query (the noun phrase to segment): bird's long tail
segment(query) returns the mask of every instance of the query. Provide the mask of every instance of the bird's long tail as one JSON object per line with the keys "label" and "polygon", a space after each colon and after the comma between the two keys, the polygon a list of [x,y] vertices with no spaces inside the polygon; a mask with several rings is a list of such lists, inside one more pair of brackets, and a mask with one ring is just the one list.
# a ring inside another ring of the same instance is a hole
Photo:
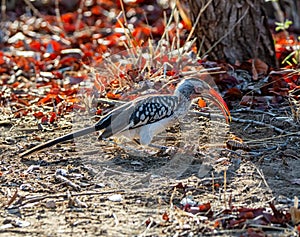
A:
{"label": "bird's long tail", "polygon": [[20,156],[21,158],[33,153],[49,147],[50,147],[59,143],[74,139],[74,138],[79,137],[95,132],[96,130],[95,126],[91,126],[86,128],[85,128],[75,132],[67,134],[63,136],[53,139],[41,144],[34,147],[20,154]]}

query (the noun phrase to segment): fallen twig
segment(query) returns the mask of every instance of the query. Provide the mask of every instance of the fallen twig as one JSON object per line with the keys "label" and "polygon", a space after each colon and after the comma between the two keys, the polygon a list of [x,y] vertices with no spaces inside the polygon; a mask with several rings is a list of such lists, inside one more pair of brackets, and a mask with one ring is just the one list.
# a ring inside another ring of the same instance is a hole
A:
{"label": "fallen twig", "polygon": [[231,114],[235,113],[239,113],[246,112],[258,114],[265,114],[270,116],[273,117],[277,116],[277,114],[261,110],[252,109],[248,108],[238,108],[240,109],[231,110],[230,112]]}
{"label": "fallen twig", "polygon": [[125,102],[126,101],[114,100],[106,98],[98,98],[96,99],[97,103],[104,103],[110,105],[115,105],[120,106],[124,104]]}
{"label": "fallen twig", "polygon": [[[286,236],[293,236],[294,233],[295,234],[296,234],[296,232],[293,228],[283,227],[267,225],[251,224],[250,222],[249,227],[264,229],[272,230],[277,231],[285,231]],[[287,230],[291,232],[289,234],[287,231]],[[294,235],[295,236],[297,235]]]}
{"label": "fallen twig", "polygon": [[261,178],[265,185],[268,189],[268,190],[272,190],[271,189],[266,180],[265,179],[264,175],[263,174],[259,168],[256,167],[258,166],[254,166],[257,172]]}
{"label": "fallen twig", "polygon": [[6,206],[10,206],[16,199],[18,195],[18,189],[16,189],[14,194],[13,195],[7,203]]}
{"label": "fallen twig", "polygon": [[[13,208],[18,208],[27,204],[41,201],[45,199],[51,198],[55,199],[60,198],[68,198],[69,193],[65,193],[63,194],[47,194],[39,196],[27,197],[24,198],[21,204],[13,206]],[[125,193],[125,191],[121,189],[121,190],[104,191],[98,192],[93,191],[93,192],[74,193],[72,193],[72,196],[76,196],[95,195],[105,195],[115,193]]]}
{"label": "fallen twig", "polygon": [[239,118],[231,117],[231,119],[233,122],[244,123],[253,124],[261,126],[267,127],[274,130],[275,131],[282,134],[287,134],[288,132],[284,130],[270,124],[265,123],[260,121],[251,120],[247,119],[243,119]]}
{"label": "fallen twig", "polygon": [[79,189],[81,189],[79,185],[76,184],[67,178],[63,176],[58,174],[59,175],[55,175],[55,178],[60,181],[73,188],[74,190],[79,191],[81,190]]}

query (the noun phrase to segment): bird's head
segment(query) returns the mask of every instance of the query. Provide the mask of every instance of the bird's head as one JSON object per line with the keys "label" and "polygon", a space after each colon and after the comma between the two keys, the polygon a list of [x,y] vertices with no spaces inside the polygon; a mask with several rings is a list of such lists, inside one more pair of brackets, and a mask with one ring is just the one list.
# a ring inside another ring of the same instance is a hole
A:
{"label": "bird's head", "polygon": [[209,84],[202,80],[194,78],[188,78],[190,79],[185,79],[178,84],[174,93],[180,97],[184,97],[185,99],[192,100],[193,98],[200,97],[200,96],[209,100],[210,100],[220,108],[222,112],[225,117],[227,122],[229,122],[230,118],[230,112],[225,102],[219,93],[210,86]]}

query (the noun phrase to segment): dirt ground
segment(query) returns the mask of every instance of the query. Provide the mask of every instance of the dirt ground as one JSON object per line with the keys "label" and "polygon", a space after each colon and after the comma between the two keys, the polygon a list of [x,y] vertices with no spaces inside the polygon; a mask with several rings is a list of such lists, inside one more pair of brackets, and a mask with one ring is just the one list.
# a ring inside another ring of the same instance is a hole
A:
{"label": "dirt ground", "polygon": [[[285,212],[294,204],[294,196],[300,196],[300,154],[300,134],[292,135],[299,131],[299,127],[284,110],[279,114],[274,112],[266,113],[248,110],[232,111],[233,120],[230,125],[230,132],[245,141],[240,149],[235,151],[220,147],[215,150],[206,149],[198,150],[196,156],[190,159],[192,154],[185,145],[176,151],[169,151],[151,155],[141,155],[140,151],[126,151],[111,142],[96,140],[95,134],[45,150],[22,159],[17,155],[26,148],[66,133],[72,130],[70,118],[66,117],[55,127],[44,127],[43,131],[38,129],[34,121],[23,119],[1,119],[0,180],[0,207],[0,236],[182,236],[252,236],[253,232],[260,236],[297,236],[292,225],[265,227],[258,225],[252,220],[247,220],[247,228],[224,228],[215,226],[217,221],[233,218],[222,213],[231,206],[253,208],[264,208],[271,213],[269,203],[273,202],[278,210]],[[182,210],[185,201],[201,204],[210,203],[212,214],[202,213],[194,214]],[[172,169],[173,165],[181,166],[185,161],[187,170],[179,177],[160,168],[167,167]],[[284,130],[284,135],[267,126],[269,125]],[[179,163],[168,166],[176,156]],[[250,121],[258,121],[267,125],[257,124]],[[251,151],[243,150],[247,144]],[[174,142],[171,135],[167,141]],[[199,169],[206,171],[200,174]]]}

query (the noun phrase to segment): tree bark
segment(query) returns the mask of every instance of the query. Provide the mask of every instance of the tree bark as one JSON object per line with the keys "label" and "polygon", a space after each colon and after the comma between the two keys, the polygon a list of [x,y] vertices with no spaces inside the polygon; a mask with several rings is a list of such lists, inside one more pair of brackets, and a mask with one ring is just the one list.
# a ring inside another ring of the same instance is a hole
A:
{"label": "tree bark", "polygon": [[[271,66],[276,66],[276,61],[274,43],[268,27],[266,15],[263,6],[264,0],[189,0],[189,4],[191,11],[191,17],[192,21],[195,25],[195,35],[197,38],[197,46],[202,56],[207,55],[210,60],[220,60],[235,64],[241,63],[250,59],[254,59],[258,58]],[[200,17],[198,23],[195,21],[200,13]]]}
{"label": "tree bark", "polygon": [[293,31],[298,34],[300,33],[300,1],[298,0],[280,0],[276,1],[269,1],[264,3],[265,9],[270,21],[269,23],[272,23],[272,19],[274,21],[283,23],[285,20],[289,20],[293,22],[293,23],[288,30],[293,32]]}

